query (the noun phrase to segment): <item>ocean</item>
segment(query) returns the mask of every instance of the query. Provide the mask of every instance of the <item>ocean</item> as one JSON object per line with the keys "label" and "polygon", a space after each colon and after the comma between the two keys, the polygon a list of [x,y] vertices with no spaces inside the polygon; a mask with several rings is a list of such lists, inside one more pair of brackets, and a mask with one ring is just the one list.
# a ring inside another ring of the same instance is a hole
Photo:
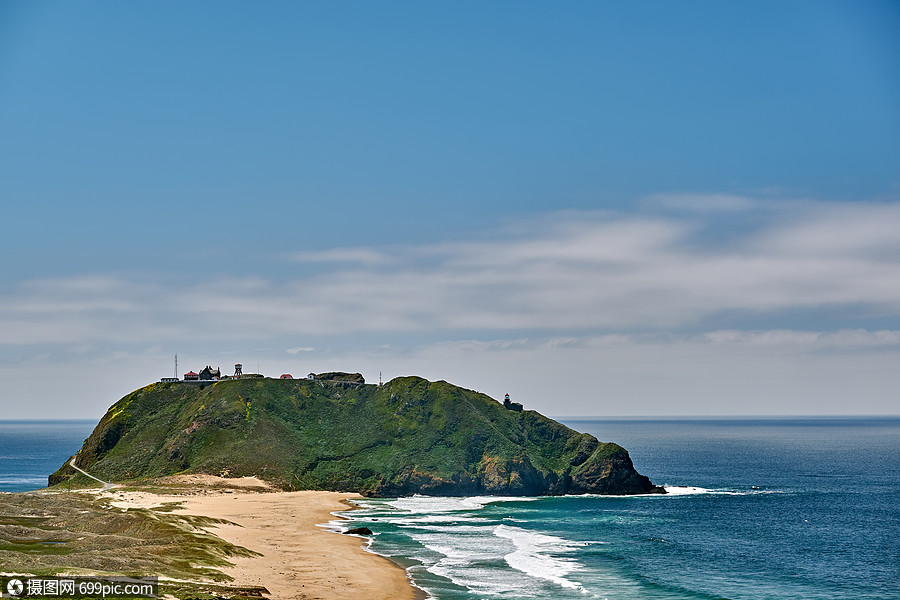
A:
{"label": "ocean", "polygon": [[[343,513],[342,528],[368,526],[374,533],[369,549],[406,567],[413,581],[437,600],[476,599],[730,599],[734,600],[831,599],[900,599],[900,417],[864,418],[617,420],[562,420],[570,427],[627,447],[638,470],[671,492],[664,496],[618,497],[583,496],[528,498],[435,498],[367,499],[359,502],[361,509]],[[72,422],[0,422],[0,491],[25,491],[46,486],[46,477],[78,449],[95,424],[91,421]]]}
{"label": "ocean", "polygon": [[0,492],[13,492],[28,491],[46,487],[48,476],[59,468],[71,456],[80,450],[83,443],[96,425],[96,421],[80,420],[78,421],[0,421]]}
{"label": "ocean", "polygon": [[564,420],[568,426],[626,446],[637,469],[671,492],[666,496],[618,497],[582,496],[531,498],[437,498],[367,499],[358,503],[362,509],[341,513],[352,520],[343,527],[368,526],[374,533],[369,549],[405,566],[415,584],[437,599],[724,599],[740,600],[785,599],[898,599],[900,590],[900,418],[817,418],[811,419]]}

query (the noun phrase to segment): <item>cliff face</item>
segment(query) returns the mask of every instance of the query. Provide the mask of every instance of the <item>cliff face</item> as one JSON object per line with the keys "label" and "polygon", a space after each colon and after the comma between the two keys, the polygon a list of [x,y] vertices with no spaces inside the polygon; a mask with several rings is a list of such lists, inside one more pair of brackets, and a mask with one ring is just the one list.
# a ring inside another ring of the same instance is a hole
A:
{"label": "cliff face", "polygon": [[[75,464],[104,480],[117,481],[150,478],[183,472],[258,476],[284,489],[326,489],[386,496],[418,494],[443,495],[532,495],[579,493],[630,494],[660,492],[646,477],[636,473],[625,449],[574,431],[533,411],[512,412],[488,396],[441,382],[406,376],[379,386],[339,380],[238,379],[207,384],[157,383],[133,392],[112,406],[82,447]],[[66,465],[50,477],[50,485],[69,480],[76,473]]]}

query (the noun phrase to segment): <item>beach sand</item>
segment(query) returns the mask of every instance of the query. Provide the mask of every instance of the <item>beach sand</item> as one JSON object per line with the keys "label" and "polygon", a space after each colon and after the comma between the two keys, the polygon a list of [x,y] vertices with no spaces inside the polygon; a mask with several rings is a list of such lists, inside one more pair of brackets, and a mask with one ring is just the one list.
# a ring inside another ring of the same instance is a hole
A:
{"label": "beach sand", "polygon": [[266,587],[272,600],[315,599],[421,600],[425,595],[410,584],[404,569],[384,558],[364,550],[365,539],[341,534],[319,526],[335,519],[331,512],[348,509],[347,500],[361,497],[355,494],[317,491],[279,492],[248,492],[247,489],[259,489],[252,481],[228,491],[204,487],[189,495],[162,495],[143,492],[112,492],[114,504],[121,507],[147,507],[170,502],[183,502],[178,512],[227,520],[236,524],[210,527],[208,531],[230,542],[262,554],[253,558],[235,557],[229,559],[235,566],[221,570],[234,578],[234,585]]}

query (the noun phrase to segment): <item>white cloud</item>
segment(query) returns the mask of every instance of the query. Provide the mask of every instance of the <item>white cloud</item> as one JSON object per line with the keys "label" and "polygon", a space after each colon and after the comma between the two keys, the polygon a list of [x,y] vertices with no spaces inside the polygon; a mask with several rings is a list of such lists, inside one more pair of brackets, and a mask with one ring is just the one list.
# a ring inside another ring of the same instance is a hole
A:
{"label": "white cloud", "polygon": [[286,349],[286,353],[293,356],[301,353],[308,352],[312,352],[316,349],[312,347],[294,347],[292,348]]}
{"label": "white cloud", "polygon": [[762,232],[755,238],[753,251],[762,255],[771,255],[798,259],[805,258],[818,261],[844,259],[899,263],[900,259],[900,204],[826,204],[813,206],[789,220]]}
{"label": "white cloud", "polygon": [[338,248],[321,251],[312,251],[295,253],[289,256],[290,260],[297,262],[320,263],[339,263],[382,264],[390,260],[389,254],[371,248],[359,247],[351,247],[349,248]]}
{"label": "white cloud", "polygon": [[[349,248],[299,255],[273,265],[280,279],[257,276],[173,283],[136,274],[131,278],[97,275],[23,281],[0,291],[0,373],[5,397],[30,394],[36,379],[43,380],[47,406],[76,412],[58,416],[79,416],[82,405],[98,412],[132,388],[171,373],[171,356],[160,348],[176,349],[183,364],[261,363],[265,373],[360,370],[373,382],[382,369],[387,378],[410,373],[449,381],[497,395],[509,392],[529,406],[555,415],[864,413],[896,411],[900,332],[900,304],[900,205],[793,202],[788,210],[750,200],[758,224],[709,235],[726,206],[736,215],[741,202],[728,197],[709,200],[721,210],[701,210],[702,198],[692,200],[697,209],[684,216],[565,212],[508,226],[483,239],[381,248]],[[839,318],[876,317],[880,329],[835,329],[815,316],[823,312]],[[753,329],[739,324],[710,331],[700,325],[724,313],[754,316]],[[806,329],[783,327],[800,314]],[[309,263],[328,266],[308,276]],[[21,402],[23,416],[36,416]]]}
{"label": "white cloud", "polygon": [[[394,346],[376,345],[330,350],[319,349],[290,354],[278,349],[245,350],[237,356],[208,345],[178,354],[182,370],[242,362],[270,376],[339,370],[362,372],[369,382],[376,382],[380,371],[386,380],[403,375],[418,375],[433,380],[441,379],[500,398],[507,392],[530,408],[549,415],[590,416],[676,415],[875,414],[896,413],[896,391],[900,385],[900,330],[858,330],[818,331],[781,329],[752,331],[722,330],[677,335],[660,333],[472,339]],[[77,352],[45,352],[23,360],[0,361],[0,374],[6,398],[43,398],[38,402],[8,402],[5,418],[51,417],[58,418],[98,418],[112,403],[135,388],[172,373],[172,355],[157,348],[128,351],[87,349]]]}
{"label": "white cloud", "polygon": [[568,213],[553,216],[546,228],[531,226],[496,239],[375,249],[347,248],[309,254],[305,260],[358,260],[347,264],[334,264],[327,272],[278,282],[259,277],[220,279],[177,286],[165,282],[90,276],[29,281],[0,297],[0,323],[6,344],[63,343],[142,340],[150,344],[188,336],[197,340],[262,339],[273,337],[397,332],[440,337],[454,331],[504,332],[615,331],[688,329],[724,311],[751,313],[762,319],[792,311],[853,306],[856,315],[876,314],[887,319],[900,316],[900,234],[900,205],[808,203],[788,221],[762,226],[725,241],[708,242],[696,222],[653,216]]}
{"label": "white cloud", "polygon": [[821,349],[834,347],[853,348],[878,347],[900,345],[900,331],[890,330],[871,331],[862,329],[842,329],[837,331],[825,332],[786,330],[752,331],[722,330],[705,333],[701,339],[712,344],[738,344],[767,347]]}
{"label": "white cloud", "polygon": [[393,377],[392,367],[413,365],[429,378],[443,378],[500,397],[507,392],[526,406],[550,415],[594,415],[613,416],[698,414],[703,415],[879,414],[896,413],[896,390],[900,383],[900,372],[894,367],[900,359],[900,330],[872,332],[861,330],[830,332],[777,330],[748,332],[707,332],[696,335],[607,335],[578,338],[549,338],[484,341],[463,341],[425,346],[395,362],[386,356],[376,360],[359,359],[367,366],[382,368]]}
{"label": "white cloud", "polygon": [[665,209],[689,212],[741,212],[754,209],[760,206],[760,202],[747,197],[730,194],[682,194],[661,194],[652,196],[647,199],[647,203],[651,206]]}

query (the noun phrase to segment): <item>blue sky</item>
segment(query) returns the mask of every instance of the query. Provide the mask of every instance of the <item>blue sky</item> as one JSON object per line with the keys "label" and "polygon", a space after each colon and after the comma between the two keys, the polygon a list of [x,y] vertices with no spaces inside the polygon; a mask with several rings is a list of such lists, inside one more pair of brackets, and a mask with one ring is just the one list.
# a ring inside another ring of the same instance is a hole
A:
{"label": "blue sky", "polygon": [[0,281],[0,396],[11,417],[98,417],[118,396],[170,372],[172,353],[180,353],[182,370],[242,362],[270,373],[361,369],[369,380],[413,373],[516,399],[552,415],[803,414],[896,413],[900,346],[900,9],[896,2],[711,2],[573,3],[561,8],[540,3],[340,3],[5,2],[0,7],[0,245],[6,258]]}

